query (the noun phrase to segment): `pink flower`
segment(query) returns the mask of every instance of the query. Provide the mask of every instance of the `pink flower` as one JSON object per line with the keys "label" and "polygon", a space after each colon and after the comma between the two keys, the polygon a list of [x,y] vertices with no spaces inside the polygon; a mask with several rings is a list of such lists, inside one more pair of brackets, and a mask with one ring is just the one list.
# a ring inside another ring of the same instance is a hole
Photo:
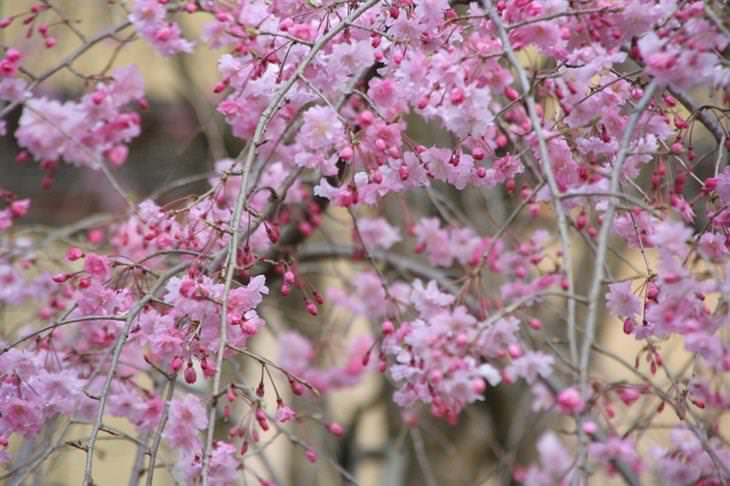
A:
{"label": "pink flower", "polygon": [[62,104],[56,101],[43,98],[35,98],[27,101],[19,122],[19,127],[15,134],[21,147],[26,148],[37,160],[57,160],[70,150],[74,142],[68,139],[68,134],[74,135],[84,131],[84,116],[83,111],[79,105],[69,102]]}
{"label": "pink flower", "polygon": [[640,398],[641,394],[636,388],[630,387],[624,387],[626,388],[621,388],[618,392],[619,397],[625,405],[630,406],[634,402]]}
{"label": "pink flower", "polygon": [[383,218],[360,218],[357,222],[357,226],[358,232],[366,249],[373,250],[380,248],[387,249],[397,242],[401,240],[398,230],[392,226]]}
{"label": "pink flower", "polygon": [[172,399],[170,406],[170,423],[183,423],[188,426],[199,430],[206,429],[208,421],[206,411],[199,399],[195,395],[187,394],[181,399]]}
{"label": "pink flower", "polygon": [[237,447],[229,442],[217,442],[211,455],[209,472],[211,484],[230,485],[236,484],[237,480],[240,476],[239,466],[239,462],[236,456]]}
{"label": "pink flower", "polygon": [[24,216],[27,212],[30,207],[30,199],[24,199],[18,200],[12,202],[10,206],[10,212],[12,213],[13,217],[18,218]]}
{"label": "pink flower", "polygon": [[6,78],[0,80],[0,99],[10,102],[18,102],[23,100],[31,94],[27,89],[28,83],[24,80],[16,78]]}
{"label": "pink flower", "polygon": [[279,347],[280,351],[279,362],[280,366],[288,371],[297,375],[303,373],[309,366],[311,361],[314,357],[314,352],[308,340],[299,334],[293,331],[282,334],[279,338]]}
{"label": "pink flower", "polygon": [[586,405],[579,391],[575,388],[571,387],[563,390],[558,394],[556,401],[559,411],[566,415],[573,415],[582,412]]}
{"label": "pink flower", "polygon": [[158,423],[164,406],[164,402],[159,397],[155,397],[150,399],[142,401],[138,401],[135,406],[135,410],[134,423],[143,430],[152,430]]}
{"label": "pink flower", "polygon": [[703,234],[700,238],[698,246],[699,252],[706,258],[710,260],[719,260],[728,255],[728,250],[725,236],[715,233],[708,232]]}
{"label": "pink flower", "polygon": [[90,275],[100,280],[106,280],[110,275],[111,271],[108,259],[105,257],[94,253],[90,253],[85,256],[84,263],[84,271]]}
{"label": "pink flower", "polygon": [[718,175],[716,184],[715,191],[720,198],[726,205],[730,205],[730,167],[727,167]]}
{"label": "pink flower", "polygon": [[18,397],[10,397],[12,398],[0,400],[0,424],[3,430],[7,430],[21,434],[27,437],[31,437],[38,433],[43,425],[42,406],[40,403],[35,403],[29,402]]}
{"label": "pink flower", "polygon": [[316,451],[310,448],[307,448],[305,452],[305,456],[308,461],[313,464],[317,462],[318,458],[318,455]]}
{"label": "pink flower", "polygon": [[542,486],[570,484],[574,474],[574,467],[575,463],[573,455],[561,444],[557,436],[552,432],[547,432],[541,436],[537,443],[537,449],[539,456],[539,463],[529,467],[527,471],[524,483],[528,485]]}
{"label": "pink flower", "polygon": [[233,320],[239,321],[244,318],[245,314],[256,307],[261,303],[263,296],[268,294],[269,290],[265,284],[266,278],[262,274],[251,279],[247,285],[232,290],[229,294],[229,317]]}
{"label": "pink flower", "polygon": [[555,22],[542,21],[530,24],[511,33],[510,37],[515,46],[519,46],[533,44],[537,46],[544,52],[550,54],[558,53],[565,43],[562,39],[560,26]]}
{"label": "pink flower", "polygon": [[620,462],[629,466],[637,473],[641,471],[642,467],[642,462],[635,445],[632,440],[613,436],[608,438],[605,442],[593,442],[589,444],[588,449],[590,457],[603,465],[609,467],[612,461]]}
{"label": "pink flower", "polygon": [[690,227],[678,221],[669,220],[665,220],[656,225],[654,233],[650,238],[651,244],[659,248],[664,252],[683,257],[687,253],[688,249],[686,242],[692,238],[693,231]]}
{"label": "pink flower", "polygon": [[450,304],[454,301],[454,296],[440,291],[438,285],[435,281],[429,281],[425,287],[420,279],[416,279],[413,284],[413,290],[411,296],[411,300],[415,308],[420,312],[427,315],[432,315],[438,312]]}
{"label": "pink flower", "polygon": [[608,307],[611,312],[620,317],[631,317],[637,314],[641,311],[641,305],[637,297],[632,293],[630,280],[609,285],[609,292],[606,298]]}
{"label": "pink flower", "polygon": [[333,148],[344,141],[344,127],[337,114],[328,106],[314,106],[306,111],[303,115],[303,124],[301,129],[300,138],[304,147],[309,150],[314,151],[319,151]]}
{"label": "pink flower", "polygon": [[369,41],[361,41],[349,43],[338,43],[333,48],[329,60],[330,72],[335,73],[339,77],[351,76],[356,74],[366,67],[371,65],[374,59],[374,50]]}
{"label": "pink flower", "polygon": [[534,383],[538,376],[547,377],[552,373],[552,367],[555,359],[551,356],[540,352],[533,352],[531,351],[516,359],[512,363],[506,370],[507,374],[513,379],[522,378],[529,384]]}
{"label": "pink flower", "polygon": [[352,292],[348,295],[341,289],[330,286],[327,290],[327,297],[335,304],[349,310],[354,314],[373,317],[379,317],[387,313],[388,309],[385,290],[379,276],[373,272],[360,272],[352,279]]}
{"label": "pink flower", "polygon": [[546,386],[540,383],[536,383],[531,388],[533,396],[532,410],[536,412],[545,411],[549,410],[555,403],[553,394]]}
{"label": "pink flower", "polygon": [[208,419],[205,407],[195,395],[190,394],[186,394],[182,399],[174,399],[170,402],[169,417],[169,421],[163,436],[173,447],[189,449],[199,446],[199,441],[198,432],[206,428],[208,424]]}
{"label": "pink flower", "polygon": [[193,48],[193,44],[181,37],[180,28],[177,23],[168,23],[166,19],[165,7],[156,0],[135,0],[130,19],[138,33],[157,48],[163,56],[171,56],[175,54],[191,52]]}
{"label": "pink flower", "polygon": [[289,407],[283,404],[279,406],[278,405],[275,418],[278,422],[285,423],[292,420],[296,418],[296,412]]}
{"label": "pink flower", "polygon": [[128,150],[126,146],[122,145],[118,145],[107,151],[106,155],[109,160],[113,166],[118,167],[122,166],[126,162],[128,155]]}
{"label": "pink flower", "polygon": [[454,257],[450,243],[449,234],[447,230],[441,228],[440,221],[436,218],[422,218],[414,228],[418,249],[423,248],[426,252],[432,264],[446,267],[451,266]]}
{"label": "pink flower", "polygon": [[647,73],[652,75],[660,84],[672,86],[679,89],[689,89],[711,79],[713,68],[717,62],[717,57],[709,52],[697,52],[693,50],[684,48],[679,44],[672,44],[660,38],[655,32],[651,31],[640,39],[638,44],[641,54],[646,65],[645,69]]}

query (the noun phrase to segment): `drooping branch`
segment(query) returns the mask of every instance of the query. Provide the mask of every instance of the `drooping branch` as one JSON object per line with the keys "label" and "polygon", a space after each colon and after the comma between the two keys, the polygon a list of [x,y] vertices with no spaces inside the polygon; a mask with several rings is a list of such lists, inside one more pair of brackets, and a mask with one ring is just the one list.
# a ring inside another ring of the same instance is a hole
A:
{"label": "drooping branch", "polygon": [[[216,358],[216,365],[212,391],[214,398],[219,393],[227,335],[228,318],[227,307],[235,270],[240,237],[240,220],[242,212],[248,193],[248,177],[260,143],[268,125],[278,110],[288,92],[303,75],[305,70],[327,44],[351,23],[379,2],[379,0],[368,0],[351,13],[342,21],[319,39],[309,51],[294,73],[279,90],[262,114],[246,150],[241,187],[235,203],[231,222],[233,232],[228,249],[227,262],[225,268],[225,275],[219,337],[219,345]],[[210,405],[207,436],[203,450],[202,465],[202,486],[208,486],[209,462],[209,455],[213,442],[217,410],[217,404],[215,399]],[[241,160],[240,155],[237,162]]]}
{"label": "drooping branch", "polygon": [[[537,139],[542,168],[547,180],[553,208],[557,216],[562,254],[562,260],[568,282],[568,292],[572,295],[575,291],[575,284],[572,257],[572,247],[567,216],[560,200],[560,191],[555,176],[542,125],[537,113],[535,100],[526,73],[514,51],[500,16],[490,0],[482,0],[482,4],[495,27],[505,53],[510,63],[516,72],[531,125]],[[573,363],[578,363],[576,316],[575,301],[569,300],[567,304],[568,308],[568,327],[570,355]]]}

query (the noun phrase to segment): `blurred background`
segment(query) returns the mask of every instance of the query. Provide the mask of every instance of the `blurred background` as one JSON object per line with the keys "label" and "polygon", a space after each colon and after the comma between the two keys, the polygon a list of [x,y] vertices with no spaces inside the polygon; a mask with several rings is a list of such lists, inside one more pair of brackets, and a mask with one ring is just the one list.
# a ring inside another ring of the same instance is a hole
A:
{"label": "blurred background", "polygon": [[[290,428],[292,434],[319,447],[320,461],[314,466],[305,461],[303,451],[284,433],[264,438],[267,460],[253,454],[246,465],[287,485],[485,485],[510,484],[513,467],[528,464],[534,457],[534,445],[542,430],[551,429],[563,433],[568,444],[572,426],[532,412],[533,396],[521,385],[503,385],[488,391],[484,401],[466,409],[456,427],[431,419],[426,410],[417,428],[406,428],[391,398],[392,388],[375,373],[356,386],[330,394],[322,403],[309,400],[295,401],[301,409],[312,413]],[[215,108],[217,98],[211,91],[217,80],[216,53],[198,45],[193,55],[166,60],[126,29],[116,36],[126,44],[117,52],[113,40],[102,42],[73,63],[74,71],[87,74],[103,72],[107,66],[138,65],[145,79],[149,108],[142,115],[142,135],[131,144],[128,163],[114,172],[125,190],[139,202],[164,185],[187,177],[192,182],[165,194],[162,203],[207,189],[206,179],[216,160],[237,155],[243,142],[232,137]],[[56,227],[67,225],[98,213],[113,213],[126,210],[124,202],[100,173],[62,164],[51,190],[41,190],[42,173],[35,163],[16,164],[18,149],[10,135],[0,139],[0,185],[34,201],[27,223]],[[20,47],[27,56],[23,66],[37,76],[82,45],[78,34],[91,37],[125,21],[127,14],[119,1],[87,0],[54,0],[56,24],[50,31],[59,40],[57,48],[46,50],[37,38],[25,39],[25,30],[19,22],[0,32],[0,45]],[[314,321],[298,306],[271,295],[262,306],[268,329],[255,338],[251,346],[259,353],[276,359],[276,335],[287,328],[295,329],[319,344],[324,361],[342,360],[340,340],[350,340],[371,330],[372,323],[330,310]],[[433,200],[448,201],[484,234],[493,233],[520,200],[498,191],[467,191],[460,193],[436,185],[429,193],[409,195],[409,202],[423,214],[436,214]],[[595,373],[609,381],[637,382],[630,369],[642,345],[624,335],[619,321],[606,320],[601,327],[600,347],[612,350],[616,356],[596,355]],[[633,424],[643,428],[641,446],[646,451],[663,442],[669,428],[679,420],[668,407],[656,418],[657,399],[644,399],[636,406],[616,409],[612,422],[619,431]],[[103,439],[100,444],[96,477],[100,486],[126,484],[136,448],[129,442]],[[83,474],[84,451],[68,447],[54,455],[40,474],[29,477],[25,485],[79,485]],[[306,268],[309,277],[321,290],[330,285],[345,286],[357,267],[342,261],[314,263]],[[57,100],[77,98],[90,83],[65,68],[43,83],[39,91]],[[329,209],[321,230],[312,241],[349,244],[351,231],[348,214]],[[564,334],[563,305],[557,300],[542,306],[547,339],[560,348]],[[409,134],[424,145],[449,145],[450,136],[418,120],[410,120]],[[677,376],[690,377],[692,370],[680,344],[669,341],[662,346],[663,355]],[[631,266],[643,267],[639,253],[618,247],[611,263],[615,278],[636,274]],[[513,235],[527,234],[538,227],[553,228],[552,214],[543,212],[537,221],[519,217],[513,228]],[[574,260],[578,269],[591,269],[592,253],[576,239]],[[25,11],[32,2],[16,0],[0,2],[0,18]],[[201,28],[201,16],[184,16],[179,19],[187,38],[194,39]],[[340,440],[327,433],[322,422],[336,419],[347,431]],[[390,222],[399,226],[401,213],[398,203],[383,210]],[[0,331],[5,338],[14,327],[6,313],[0,319]],[[259,368],[241,359],[241,369],[256,381]],[[700,134],[695,149],[701,154],[710,149],[707,134]],[[120,430],[135,433],[128,422],[110,420],[108,424]],[[175,484],[168,473],[156,474],[155,485]],[[21,111],[17,109],[8,117],[8,133],[13,132]],[[592,272],[581,271],[578,292],[583,293]],[[89,428],[77,425],[71,437],[86,438]],[[174,451],[167,451],[161,462],[163,467],[174,461]],[[670,383],[657,374],[654,383],[666,389]],[[615,478],[603,478],[595,484],[621,483]],[[288,393],[285,380],[279,390]],[[540,62],[534,55],[525,62]],[[22,454],[23,444],[13,445]]]}

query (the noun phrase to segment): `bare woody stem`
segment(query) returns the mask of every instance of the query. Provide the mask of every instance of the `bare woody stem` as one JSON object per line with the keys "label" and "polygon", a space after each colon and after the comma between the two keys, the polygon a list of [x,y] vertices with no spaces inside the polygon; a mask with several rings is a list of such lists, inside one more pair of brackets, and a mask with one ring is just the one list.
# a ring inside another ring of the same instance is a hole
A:
{"label": "bare woody stem", "polygon": [[[617,198],[608,198],[599,234],[595,258],[595,268],[588,296],[589,302],[588,312],[584,329],[584,335],[580,360],[580,379],[583,392],[587,392],[588,378],[588,370],[590,362],[591,349],[595,336],[595,330],[599,305],[600,292],[603,281],[603,269],[606,259],[608,247],[608,241],[617,203]],[[652,99],[657,86],[652,82],[646,88],[643,96],[637,105],[625,128],[621,145],[613,165],[610,182],[609,193],[616,194],[620,193],[620,182],[624,163],[629,153],[629,147],[640,117]]]}

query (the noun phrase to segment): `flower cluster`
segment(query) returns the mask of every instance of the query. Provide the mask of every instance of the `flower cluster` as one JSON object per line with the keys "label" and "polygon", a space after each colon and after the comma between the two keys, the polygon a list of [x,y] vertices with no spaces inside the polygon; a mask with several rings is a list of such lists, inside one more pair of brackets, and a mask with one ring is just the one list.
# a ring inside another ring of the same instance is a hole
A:
{"label": "flower cluster", "polygon": [[41,167],[51,175],[60,159],[72,164],[97,169],[107,160],[116,167],[124,164],[128,153],[127,144],[140,133],[140,116],[135,112],[122,110],[132,102],[143,100],[144,90],[142,78],[135,66],[115,69],[110,83],[99,83],[94,91],[88,93],[78,102],[69,101],[65,102],[39,97],[30,98],[25,104],[16,133],[18,144],[29,152],[32,157],[41,162]]}
{"label": "flower cluster", "polygon": [[[727,26],[713,1],[633,0],[570,2],[563,0],[466,1],[430,0],[330,0],[130,1],[122,24],[91,40],[49,0],[0,20],[11,42],[0,46],[0,133],[18,144],[17,162],[38,161],[48,189],[61,161],[110,179],[118,191],[114,170],[127,163],[131,142],[141,134],[145,87],[137,67],[116,65],[117,53],[136,38],[166,58],[192,54],[194,43],[184,29],[186,17],[203,20],[197,47],[218,60],[209,95],[217,115],[244,148],[238,157],[224,153],[199,180],[207,189],[171,201],[157,194],[141,201],[124,193],[130,207],[107,222],[83,223],[40,237],[38,228],[25,228],[32,199],[0,190],[0,307],[20,311],[0,340],[0,462],[14,461],[6,447],[16,435],[35,448],[62,418],[91,423],[85,484],[91,484],[97,439],[107,417],[124,417],[149,444],[139,453],[154,462],[160,443],[180,451],[169,471],[183,484],[236,485],[244,474],[264,486],[272,483],[247,466],[249,444],[265,447],[265,434],[285,435],[314,464],[319,452],[288,430],[311,420],[339,438],[344,428],[313,409],[322,394],[353,386],[377,369],[394,390],[393,399],[410,427],[432,415],[455,425],[466,407],[513,384],[529,390],[534,414],[551,414],[575,426],[576,446],[565,444],[549,431],[537,441],[538,461],[514,471],[514,479],[535,486],[585,482],[590,471],[640,478],[653,475],[673,484],[723,484],[729,477],[730,454],[719,420],[730,408],[726,391],[730,369],[730,168],[726,167],[730,94]],[[637,403],[672,409],[682,424],[650,455],[641,455],[644,424],[625,427],[620,418]],[[54,49],[61,28],[72,29],[83,45],[43,74],[33,74],[30,59],[36,42]],[[600,320],[640,346],[633,365],[598,345]],[[63,69],[83,79],[83,92],[76,98],[50,97],[43,83]],[[75,61],[95,45],[114,44],[113,62],[98,74],[83,73]],[[591,366],[598,351],[632,369],[631,380],[618,381]],[[692,357],[691,374],[671,368],[665,352],[671,339]],[[370,332],[344,346],[355,316],[370,324]],[[267,356],[257,340],[269,331],[278,339],[278,356]],[[265,325],[265,306],[286,309],[280,323]],[[323,273],[317,262],[346,258],[351,265]],[[261,378],[251,387],[241,363],[253,364]],[[576,262],[581,251],[596,258],[589,272]],[[708,102],[697,105],[689,89],[704,89]],[[673,384],[667,393],[655,380],[659,373]],[[628,276],[615,270],[622,260],[632,269]],[[618,244],[640,255],[636,264]],[[7,115],[22,106],[17,123]]]}

